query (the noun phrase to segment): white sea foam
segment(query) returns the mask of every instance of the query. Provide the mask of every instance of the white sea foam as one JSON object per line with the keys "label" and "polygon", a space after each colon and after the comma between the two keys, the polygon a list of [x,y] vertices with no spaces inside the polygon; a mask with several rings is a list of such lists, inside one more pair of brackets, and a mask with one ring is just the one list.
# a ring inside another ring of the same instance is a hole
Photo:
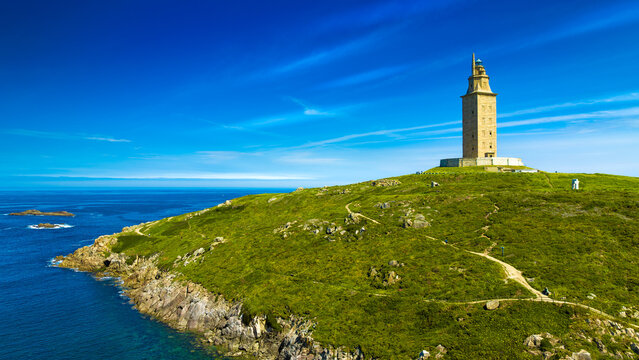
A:
{"label": "white sea foam", "polygon": [[126,295],[125,291],[121,289],[121,290],[118,291],[118,295],[122,298],[126,299],[130,301],[131,299]]}
{"label": "white sea foam", "polygon": [[64,224],[52,224],[55,226],[50,228],[48,227],[40,227],[36,224],[37,225],[28,225],[27,228],[32,229],[38,230],[45,229],[55,229],[66,228],[70,228],[74,227],[74,225]]}
{"label": "white sea foam", "polygon": [[48,261],[48,267],[54,267],[62,263],[62,260],[57,260],[54,258],[53,258]]}

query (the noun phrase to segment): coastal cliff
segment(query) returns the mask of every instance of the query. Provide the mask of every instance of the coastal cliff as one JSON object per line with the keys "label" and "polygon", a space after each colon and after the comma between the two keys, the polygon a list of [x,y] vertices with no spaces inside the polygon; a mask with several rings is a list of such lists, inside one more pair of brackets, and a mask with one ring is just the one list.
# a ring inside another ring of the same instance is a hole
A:
{"label": "coastal cliff", "polygon": [[[242,303],[238,301],[228,301],[221,295],[211,293],[200,285],[184,279],[184,277],[170,271],[160,270],[156,264],[157,256],[149,258],[134,258],[118,253],[111,253],[111,248],[118,238],[113,235],[100,236],[92,245],[80,248],[70,255],[56,257],[57,266],[93,273],[97,276],[110,276],[119,277],[122,281],[122,288],[140,312],[151,316],[178,330],[192,332],[198,334],[202,340],[218,347],[228,356],[241,356],[262,359],[320,359],[363,360],[364,356],[358,348],[351,352],[342,349],[322,346],[311,337],[314,324],[310,321],[292,316],[288,319],[275,319],[277,330],[270,325],[266,316],[255,316],[247,320],[242,312]],[[136,229],[130,226],[127,230]]]}

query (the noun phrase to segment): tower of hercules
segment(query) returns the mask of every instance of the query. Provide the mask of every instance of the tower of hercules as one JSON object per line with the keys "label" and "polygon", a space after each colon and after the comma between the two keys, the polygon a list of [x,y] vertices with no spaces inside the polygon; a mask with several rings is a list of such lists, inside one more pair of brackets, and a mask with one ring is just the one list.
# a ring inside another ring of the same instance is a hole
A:
{"label": "tower of hercules", "polygon": [[489,83],[489,78],[481,61],[476,59],[473,53],[471,75],[468,79],[468,86],[466,94],[462,96],[463,149],[461,158],[440,159],[440,167],[491,166],[524,166],[521,158],[507,157],[497,157],[496,93],[492,92]]}
{"label": "tower of hercules", "polygon": [[472,73],[468,80],[469,84],[466,94],[462,96],[463,118],[463,158],[495,157],[497,148],[496,137],[496,98],[497,94],[491,91],[489,83],[489,78],[480,60],[476,61],[473,53],[472,66]]}

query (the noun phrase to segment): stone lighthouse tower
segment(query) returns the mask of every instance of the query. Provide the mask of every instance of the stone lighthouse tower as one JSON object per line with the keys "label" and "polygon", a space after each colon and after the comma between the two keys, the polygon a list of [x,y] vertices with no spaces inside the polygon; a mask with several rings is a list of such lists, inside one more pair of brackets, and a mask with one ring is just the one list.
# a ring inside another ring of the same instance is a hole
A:
{"label": "stone lighthouse tower", "polygon": [[465,95],[461,96],[462,100],[463,144],[463,158],[440,159],[440,166],[445,167],[488,166],[524,166],[521,158],[505,157],[497,157],[496,93],[492,92],[489,83],[489,78],[481,61],[476,59],[473,53],[471,75],[468,79],[468,87]]}
{"label": "stone lighthouse tower", "polygon": [[468,79],[469,85],[466,94],[462,96],[463,118],[463,158],[495,157],[497,148],[496,137],[496,98],[497,94],[491,91],[489,83],[489,79],[481,60],[475,61],[475,56],[473,53],[472,64],[472,71],[471,75]]}

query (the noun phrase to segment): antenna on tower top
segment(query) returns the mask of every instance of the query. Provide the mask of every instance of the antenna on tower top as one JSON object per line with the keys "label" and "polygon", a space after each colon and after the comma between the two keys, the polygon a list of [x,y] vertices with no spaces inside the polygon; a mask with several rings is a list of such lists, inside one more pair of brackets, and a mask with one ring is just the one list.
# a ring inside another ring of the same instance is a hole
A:
{"label": "antenna on tower top", "polygon": [[475,64],[475,55],[473,51],[472,58],[472,74],[473,76],[476,75]]}

